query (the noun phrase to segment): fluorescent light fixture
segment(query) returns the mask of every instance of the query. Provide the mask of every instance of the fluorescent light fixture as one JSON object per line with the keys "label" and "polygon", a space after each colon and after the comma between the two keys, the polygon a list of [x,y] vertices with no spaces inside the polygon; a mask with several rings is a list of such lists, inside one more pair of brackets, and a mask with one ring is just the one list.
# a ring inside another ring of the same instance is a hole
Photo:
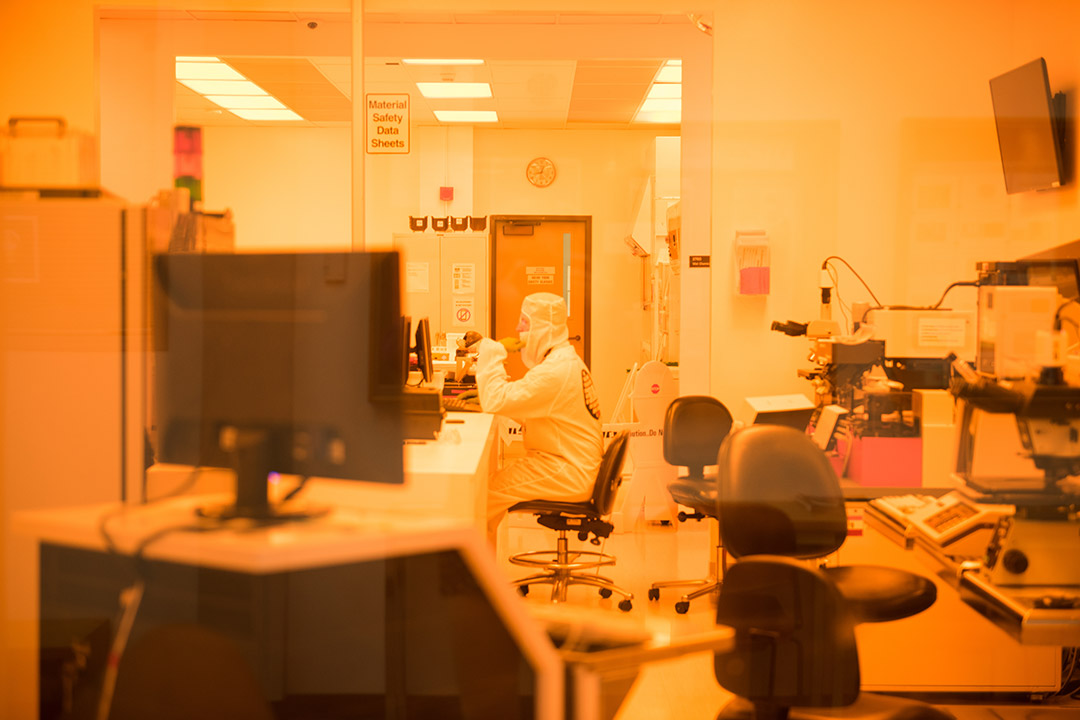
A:
{"label": "fluorescent light fixture", "polygon": [[681,124],[681,111],[646,111],[642,110],[634,117],[634,122],[647,123]]}
{"label": "fluorescent light fixture", "polygon": [[207,62],[218,63],[222,61],[219,58],[211,56],[177,56],[174,60],[178,63],[183,62]]}
{"label": "fluorescent light fixture", "polygon": [[478,110],[433,110],[434,114],[437,119],[442,122],[498,122],[498,117],[496,111],[488,110],[476,111]]}
{"label": "fluorescent light fixture", "polygon": [[175,77],[179,80],[245,80],[246,78],[230,66],[220,62],[179,62],[175,62]]}
{"label": "fluorescent light fixture", "polygon": [[268,95],[265,90],[248,80],[177,80],[199,94],[208,95]]}
{"label": "fluorescent light fixture", "polygon": [[682,70],[681,66],[666,65],[660,68],[653,82],[660,83],[680,83],[682,78]]}
{"label": "fluorescent light fixture", "polygon": [[232,95],[206,95],[207,99],[224,108],[229,109],[276,109],[285,108],[286,106],[274,97],[269,95],[254,96]]}
{"label": "fluorescent light fixture", "polygon": [[249,120],[266,121],[301,121],[304,119],[292,110],[286,108],[278,109],[246,109],[236,108],[229,111],[243,119]]}
{"label": "fluorescent light fixture", "polygon": [[641,112],[681,112],[681,99],[653,98],[649,98],[642,102],[640,109]]}
{"label": "fluorescent light fixture", "polygon": [[675,83],[656,83],[651,86],[646,97],[649,99],[681,99],[681,84]]}
{"label": "fluorescent light fixture", "polygon": [[665,65],[670,66],[682,66],[682,59],[670,59],[666,61]]}
{"label": "fluorescent light fixture", "polygon": [[493,97],[489,83],[441,82],[417,82],[417,86],[421,94],[426,98],[438,99],[455,98],[488,98]]}
{"label": "fluorescent light fixture", "polygon": [[449,59],[427,58],[410,58],[401,60],[403,64],[420,65],[480,65],[484,64],[484,60],[480,59]]}

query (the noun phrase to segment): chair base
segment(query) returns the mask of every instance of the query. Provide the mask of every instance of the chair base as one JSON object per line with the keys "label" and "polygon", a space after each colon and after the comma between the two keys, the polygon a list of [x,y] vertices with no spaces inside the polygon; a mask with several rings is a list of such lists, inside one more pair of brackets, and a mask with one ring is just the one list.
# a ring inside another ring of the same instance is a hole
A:
{"label": "chair base", "polygon": [[690,601],[701,597],[719,592],[722,586],[722,582],[712,578],[678,581],[668,581],[654,582],[650,587],[648,596],[650,600],[659,600],[661,589],[677,587],[696,587],[693,591],[682,595],[675,605],[675,609],[678,614],[688,613]]}
{"label": "chair base", "polygon": [[[716,577],[711,576],[705,579],[691,580],[661,581],[652,583],[648,592],[648,600],[659,600],[660,589],[675,587],[695,587],[696,589],[681,596],[680,600],[675,605],[676,613],[683,614],[688,613],[690,601],[709,594],[719,593],[723,581]],[[722,546],[718,545],[716,549],[716,567],[720,573],[725,565],[726,556]]]}
{"label": "chair base", "polygon": [[831,718],[858,718],[862,720],[957,720],[952,713],[920,701],[886,695],[862,692],[853,704],[841,707],[821,708],[796,707],[790,708],[755,708],[751,701],[736,696],[719,713],[716,720],[827,720]]}
{"label": "chair base", "polygon": [[615,564],[614,556],[592,551],[569,551],[566,531],[560,531],[556,551],[533,551],[512,556],[508,559],[512,564],[538,568],[542,572],[515,580],[512,584],[524,595],[528,593],[529,586],[535,584],[548,584],[552,586],[551,603],[566,602],[568,587],[576,584],[597,587],[602,597],[608,598],[614,593],[623,598],[618,605],[621,610],[628,611],[632,606],[633,593],[618,586],[609,578],[596,574],[585,574],[581,571]]}

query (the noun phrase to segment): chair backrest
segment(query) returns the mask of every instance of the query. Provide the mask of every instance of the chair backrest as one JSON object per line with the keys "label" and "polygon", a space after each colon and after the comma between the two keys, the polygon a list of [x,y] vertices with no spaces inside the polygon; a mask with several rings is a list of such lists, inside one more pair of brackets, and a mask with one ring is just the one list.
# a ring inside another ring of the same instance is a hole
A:
{"label": "chair backrest", "polygon": [[600,516],[605,516],[611,513],[617,491],[622,481],[621,474],[625,458],[628,442],[628,433],[624,431],[615,436],[610,442],[602,457],[593,491],[592,503]]}
{"label": "chair backrest", "polygon": [[194,624],[174,624],[154,627],[132,645],[125,654],[118,670],[116,687],[109,720],[143,720],[150,717],[166,720],[196,718],[211,720],[231,720],[238,718],[257,720],[273,720],[273,711],[248,660],[234,641],[222,634]]}
{"label": "chair backrest", "polygon": [[753,425],[737,431],[726,438],[718,454],[718,496],[720,524],[724,546],[735,557],[760,554],[780,555],[803,559],[821,557],[836,551],[845,540],[847,532],[847,519],[844,500],[837,476],[826,456],[805,433],[780,425]]}
{"label": "chair backrest", "polygon": [[860,677],[853,618],[835,585],[822,571],[790,558],[774,556],[755,556],[742,559],[725,571],[723,588],[718,598],[717,622],[735,629],[735,643],[733,649],[714,654],[714,670],[717,681],[727,690],[757,705],[776,707],[841,707],[853,703],[859,695]]}
{"label": "chair backrest", "polygon": [[694,395],[676,398],[667,408],[664,425],[663,446],[664,459],[671,465],[687,466],[690,478],[702,478],[705,466],[715,464],[719,448],[731,429],[733,422],[732,413],[718,400],[710,396]]}

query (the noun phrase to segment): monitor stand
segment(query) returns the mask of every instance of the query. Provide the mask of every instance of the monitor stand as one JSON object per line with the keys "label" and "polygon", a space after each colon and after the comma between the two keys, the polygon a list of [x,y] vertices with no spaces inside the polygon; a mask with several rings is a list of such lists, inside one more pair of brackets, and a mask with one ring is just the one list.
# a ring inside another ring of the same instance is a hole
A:
{"label": "monitor stand", "polygon": [[233,504],[197,508],[196,512],[199,516],[212,519],[225,520],[242,518],[269,523],[311,519],[325,515],[330,508],[299,505],[286,508],[271,504],[268,495],[268,477],[273,470],[271,461],[270,434],[264,430],[240,429],[236,433],[235,445],[232,450],[236,477],[236,498]]}

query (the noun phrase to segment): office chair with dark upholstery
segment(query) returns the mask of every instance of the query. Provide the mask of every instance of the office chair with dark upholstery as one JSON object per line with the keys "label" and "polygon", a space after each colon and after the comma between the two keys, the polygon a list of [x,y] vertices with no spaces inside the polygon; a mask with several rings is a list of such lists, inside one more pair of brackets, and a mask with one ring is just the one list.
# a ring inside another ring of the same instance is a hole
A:
{"label": "office chair with dark upholstery", "polygon": [[[716,483],[712,478],[705,480],[704,467],[714,465],[722,442],[731,430],[733,419],[727,408],[718,400],[709,396],[696,395],[677,398],[669,405],[665,417],[663,441],[664,458],[671,465],[687,467],[687,475],[668,485],[668,491],[675,502],[692,510],[691,514],[680,511],[678,517],[681,522],[691,519],[717,518]],[[649,600],[659,600],[661,588],[688,586],[697,588],[681,597],[674,607],[681,615],[688,611],[691,600],[720,590],[723,564],[723,543],[718,542],[716,548],[716,576],[703,579],[653,582],[648,592]]]}
{"label": "office chair with dark upholstery", "polygon": [[600,538],[607,538],[613,530],[612,524],[605,519],[612,511],[616,493],[622,481],[621,475],[629,435],[623,431],[612,440],[604,454],[598,472],[591,499],[583,502],[571,502],[544,500],[523,501],[509,508],[508,512],[526,512],[536,514],[538,524],[558,531],[557,548],[553,551],[533,551],[512,556],[509,561],[516,565],[539,568],[542,572],[514,581],[520,593],[527,596],[530,584],[552,584],[551,602],[562,602],[566,600],[568,586],[575,584],[585,584],[599,588],[600,596],[607,598],[614,592],[623,597],[618,607],[625,612],[631,610],[633,594],[615,585],[609,578],[583,571],[616,564],[613,556],[599,552],[569,549],[568,533],[573,530],[582,542],[592,536],[591,544],[600,545]]}
{"label": "office chair with dark upholstery", "polygon": [[914,573],[879,566],[816,567],[813,561],[837,551],[847,536],[847,515],[839,482],[826,456],[805,433],[783,426],[755,425],[730,434],[717,457],[720,526],[726,551],[738,559],[726,572],[717,607],[717,623],[735,628],[735,646],[729,651],[715,653],[714,672],[720,685],[738,696],[721,711],[719,718],[755,718],[759,720],[830,717],[866,717],[878,720],[945,720],[954,716],[922,702],[860,692],[860,675],[854,628],[857,623],[897,620],[919,613],[935,602],[936,588],[932,581]]}

